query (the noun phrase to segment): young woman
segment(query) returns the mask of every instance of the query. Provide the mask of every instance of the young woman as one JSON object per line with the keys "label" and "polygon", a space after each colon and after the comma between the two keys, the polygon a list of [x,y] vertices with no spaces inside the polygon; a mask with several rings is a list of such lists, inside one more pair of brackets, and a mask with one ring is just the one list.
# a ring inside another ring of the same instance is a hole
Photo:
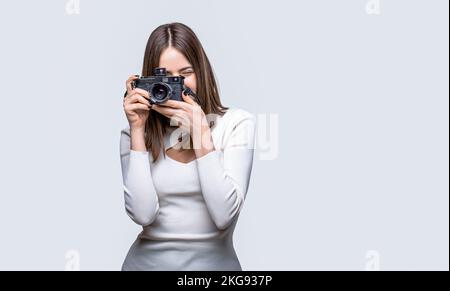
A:
{"label": "young woman", "polygon": [[121,131],[120,152],[126,212],[134,222],[144,227],[131,247],[122,266],[122,270],[242,270],[233,246],[233,232],[247,193],[253,162],[255,123],[254,116],[245,110],[222,106],[212,68],[199,40],[190,28],[180,22],[158,26],[150,35],[145,52],[142,75],[149,76],[153,74],[153,69],[159,67],[166,68],[167,74],[173,76],[183,76],[185,85],[193,91],[196,98],[183,94],[183,101],[169,100],[159,105],[150,104],[148,91],[132,87],[132,82],[139,77],[133,75],[126,82],[127,92],[123,106],[130,126]]}

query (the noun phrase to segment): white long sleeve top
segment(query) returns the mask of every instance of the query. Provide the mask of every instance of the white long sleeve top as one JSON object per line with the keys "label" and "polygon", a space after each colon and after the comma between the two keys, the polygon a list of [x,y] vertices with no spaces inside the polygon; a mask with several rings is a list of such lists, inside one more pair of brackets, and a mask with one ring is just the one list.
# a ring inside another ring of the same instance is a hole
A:
{"label": "white long sleeve top", "polygon": [[[215,150],[197,159],[187,163],[177,161],[163,154],[162,150],[157,161],[153,163],[152,155],[147,151],[135,151],[130,149],[130,131],[129,126],[121,131],[120,146],[120,152],[124,194],[126,212],[132,220],[143,227],[140,237],[156,240],[165,240],[176,239],[187,240],[223,238],[232,235],[235,223],[244,203],[248,189],[252,169],[254,149],[256,122],[254,116],[245,110],[234,108],[227,111],[223,116],[218,118],[211,130]],[[171,128],[164,137],[164,143],[167,149],[177,144],[177,129]],[[184,132],[183,141],[188,140]]]}

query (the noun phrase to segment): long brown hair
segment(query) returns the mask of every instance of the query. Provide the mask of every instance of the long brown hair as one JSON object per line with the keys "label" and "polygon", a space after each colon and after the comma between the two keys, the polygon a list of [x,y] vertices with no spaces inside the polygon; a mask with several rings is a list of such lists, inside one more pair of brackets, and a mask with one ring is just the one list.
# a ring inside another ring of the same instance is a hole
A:
{"label": "long brown hair", "polygon": [[[144,57],[142,73],[143,76],[151,76],[154,68],[159,67],[160,56],[164,50],[169,47],[173,47],[183,54],[192,66],[196,77],[197,91],[195,92],[197,97],[196,101],[201,107],[205,114],[214,114],[223,115],[229,108],[222,105],[220,99],[217,85],[211,65],[203,48],[199,40],[191,28],[181,23],[169,23],[157,27],[151,34],[148,40]],[[165,156],[165,148],[163,138],[169,125],[169,119],[163,115],[151,109],[145,127],[145,140],[147,149],[151,150],[154,162],[158,159],[161,148]]]}

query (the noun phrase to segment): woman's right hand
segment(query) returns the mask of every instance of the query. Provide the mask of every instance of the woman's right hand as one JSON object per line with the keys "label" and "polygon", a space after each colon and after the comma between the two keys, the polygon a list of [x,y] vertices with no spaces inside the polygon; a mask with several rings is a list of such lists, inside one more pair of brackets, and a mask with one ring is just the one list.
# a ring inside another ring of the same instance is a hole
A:
{"label": "woman's right hand", "polygon": [[149,115],[149,111],[151,110],[151,105],[149,101],[144,98],[149,98],[148,92],[144,90],[138,88],[132,89],[132,82],[140,77],[133,75],[128,78],[126,82],[127,94],[125,98],[123,104],[125,113],[129,122],[130,128],[135,129],[144,129],[146,121]]}

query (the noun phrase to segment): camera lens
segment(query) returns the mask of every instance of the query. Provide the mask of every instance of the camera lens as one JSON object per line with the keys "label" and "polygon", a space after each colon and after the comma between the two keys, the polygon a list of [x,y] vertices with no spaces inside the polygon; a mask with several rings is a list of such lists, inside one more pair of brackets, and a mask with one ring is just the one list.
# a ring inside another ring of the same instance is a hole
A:
{"label": "camera lens", "polygon": [[157,83],[152,87],[151,94],[156,104],[157,103],[161,103],[165,101],[170,95],[170,89],[166,84],[162,83]]}

